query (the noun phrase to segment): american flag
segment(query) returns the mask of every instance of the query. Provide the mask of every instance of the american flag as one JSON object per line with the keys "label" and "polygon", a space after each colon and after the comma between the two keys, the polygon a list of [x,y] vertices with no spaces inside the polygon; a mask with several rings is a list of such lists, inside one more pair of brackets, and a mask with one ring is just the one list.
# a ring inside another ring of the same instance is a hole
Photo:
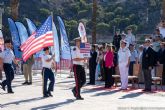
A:
{"label": "american flag", "polygon": [[80,46],[80,53],[90,53],[91,47],[90,43],[81,43]]}
{"label": "american flag", "polygon": [[26,41],[26,45],[25,46],[22,45],[23,48],[24,46],[23,50],[23,60],[26,61],[30,56],[39,51],[43,49],[41,48],[52,46],[54,45],[53,40],[52,24],[52,18],[50,15],[45,22],[40,28],[41,29],[37,30],[35,34],[30,37],[32,38],[28,37],[30,38]]}
{"label": "american flag", "polygon": [[23,51],[24,51],[27,46],[35,39],[36,32],[35,32],[26,40],[27,41],[23,43],[20,48],[22,52]]}

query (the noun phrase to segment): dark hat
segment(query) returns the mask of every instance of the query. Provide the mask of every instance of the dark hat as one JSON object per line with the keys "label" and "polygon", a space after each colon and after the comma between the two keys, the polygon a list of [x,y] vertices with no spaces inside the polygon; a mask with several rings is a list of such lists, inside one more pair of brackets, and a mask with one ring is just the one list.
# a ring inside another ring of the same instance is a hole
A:
{"label": "dark hat", "polygon": [[133,29],[129,27],[128,29],[127,27],[127,30],[131,30]]}
{"label": "dark hat", "polygon": [[135,45],[131,43],[129,46],[133,46]]}
{"label": "dark hat", "polygon": [[9,39],[7,39],[3,42],[6,43],[11,43],[11,40]]}
{"label": "dark hat", "polygon": [[46,47],[42,50],[44,51],[49,50],[49,47]]}

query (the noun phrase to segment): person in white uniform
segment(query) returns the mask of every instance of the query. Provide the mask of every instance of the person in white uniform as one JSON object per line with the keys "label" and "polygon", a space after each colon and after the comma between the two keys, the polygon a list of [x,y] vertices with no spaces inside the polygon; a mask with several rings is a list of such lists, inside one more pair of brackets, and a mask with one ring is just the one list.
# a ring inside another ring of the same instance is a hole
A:
{"label": "person in white uniform", "polygon": [[[42,64],[43,70],[42,68],[43,82],[43,97],[49,97],[52,96],[50,97],[54,96],[50,93],[54,90],[54,86],[55,80],[54,73],[52,72],[52,68],[54,55],[51,56],[49,53],[49,48],[47,47],[42,50],[45,52],[42,56]],[[49,86],[47,90],[47,83],[49,78],[50,81]]]}
{"label": "person in white uniform", "polygon": [[76,46],[72,51],[72,53],[73,67],[75,79],[75,84],[76,84],[74,88],[72,90],[73,94],[77,101],[78,100],[84,100],[84,98],[82,98],[80,92],[81,94],[81,89],[86,82],[86,76],[84,66],[86,58],[84,58],[84,57],[80,52],[80,48],[81,40],[79,36],[78,38],[76,38],[74,39],[76,44]]}
{"label": "person in white uniform", "polygon": [[127,43],[125,40],[122,40],[121,43],[120,50],[119,48],[118,55],[118,61],[120,74],[121,82],[121,90],[126,90],[128,85],[128,71],[130,62],[130,58],[131,54],[129,49],[126,47]]}
{"label": "person in white uniform", "polygon": [[11,83],[12,85],[12,81],[14,78],[14,72],[12,64],[14,62],[16,64],[18,64],[15,58],[15,56],[13,52],[12,47],[11,40],[6,40],[5,43],[5,49],[0,55],[0,57],[3,62],[3,68],[5,73],[6,79],[7,80],[4,80],[1,84],[3,90],[5,91],[5,88],[7,85],[7,89],[8,93],[14,93],[12,89]]}

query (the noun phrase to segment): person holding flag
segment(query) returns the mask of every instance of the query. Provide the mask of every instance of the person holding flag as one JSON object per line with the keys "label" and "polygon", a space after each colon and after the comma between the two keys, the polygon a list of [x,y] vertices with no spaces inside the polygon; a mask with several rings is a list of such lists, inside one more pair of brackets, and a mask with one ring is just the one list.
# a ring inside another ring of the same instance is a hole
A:
{"label": "person holding flag", "polygon": [[[43,53],[41,60],[42,58],[42,64],[43,70],[42,68],[43,82],[43,97],[49,97],[49,96],[53,97],[54,96],[50,93],[53,91],[54,87],[55,80],[54,73],[53,73],[51,68],[53,63],[53,60],[55,55],[49,55],[50,51],[49,53],[49,48],[47,47],[43,49],[44,53],[44,55]],[[47,84],[49,78],[50,81],[49,86],[47,91]]]}
{"label": "person holding flag", "polygon": [[80,92],[82,87],[86,82],[86,78],[84,66],[84,61],[86,60],[80,52],[80,48],[81,38],[79,37],[74,39],[76,44],[76,46],[72,51],[73,68],[75,79],[76,85],[72,90],[73,94],[76,98],[78,100],[82,100],[85,99],[81,97]]}

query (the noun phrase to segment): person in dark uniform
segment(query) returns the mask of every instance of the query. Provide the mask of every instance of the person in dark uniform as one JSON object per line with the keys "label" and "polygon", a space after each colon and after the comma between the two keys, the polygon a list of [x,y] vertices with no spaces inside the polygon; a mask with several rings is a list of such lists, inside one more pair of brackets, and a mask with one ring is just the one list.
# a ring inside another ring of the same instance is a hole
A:
{"label": "person in dark uniform", "polygon": [[74,38],[76,45],[76,46],[72,51],[73,67],[74,74],[75,78],[76,85],[72,90],[73,94],[76,98],[78,100],[82,100],[85,99],[81,97],[80,92],[82,87],[86,82],[86,78],[84,66],[84,61],[85,63],[86,58],[84,58],[82,54],[80,52],[80,46],[81,40],[80,38],[76,38],[75,40]]}
{"label": "person in dark uniform", "polygon": [[150,39],[146,39],[145,42],[145,47],[143,51],[142,58],[142,68],[144,75],[144,77],[145,89],[142,91],[146,92],[150,92],[151,90],[152,81],[151,70],[153,69],[154,61],[154,50],[150,47],[151,41]]}
{"label": "person in dark uniform", "polygon": [[11,86],[12,81],[14,78],[14,71],[12,65],[13,61],[16,65],[17,63],[17,62],[14,55],[13,50],[11,49],[12,47],[11,40],[7,40],[5,41],[5,45],[6,49],[0,54],[0,57],[3,61],[3,66],[6,78],[6,80],[4,80],[1,84],[3,90],[5,91],[5,88],[7,85],[7,89],[8,93],[14,93]]}
{"label": "person in dark uniform", "polygon": [[113,41],[113,45],[115,45],[117,52],[119,50],[120,46],[120,42],[122,38],[121,39],[120,30],[121,29],[117,29],[116,34],[114,36]]}
{"label": "person in dark uniform", "polygon": [[159,64],[157,65],[162,64],[163,64],[163,69],[162,78],[162,82],[164,86],[165,84],[165,42],[162,42],[160,45],[161,47],[159,51],[158,52],[158,58],[157,56],[158,60],[157,63]]}
{"label": "person in dark uniform", "polygon": [[[51,67],[52,67],[54,55],[50,56],[52,55],[49,55],[49,48],[47,47],[43,49],[44,53],[42,57],[42,64],[43,70],[42,68],[43,82],[43,97],[49,97],[49,96],[53,97],[54,96],[50,93],[54,90],[54,86],[55,80],[54,73],[52,71]],[[47,83],[49,78],[50,81],[49,86],[47,90]]]}
{"label": "person in dark uniform", "polygon": [[89,59],[89,73],[90,77],[89,75],[90,79],[90,80],[88,84],[95,85],[95,76],[97,61],[96,63],[97,53],[95,49],[95,45],[92,45],[92,49],[90,53],[91,57]]}

